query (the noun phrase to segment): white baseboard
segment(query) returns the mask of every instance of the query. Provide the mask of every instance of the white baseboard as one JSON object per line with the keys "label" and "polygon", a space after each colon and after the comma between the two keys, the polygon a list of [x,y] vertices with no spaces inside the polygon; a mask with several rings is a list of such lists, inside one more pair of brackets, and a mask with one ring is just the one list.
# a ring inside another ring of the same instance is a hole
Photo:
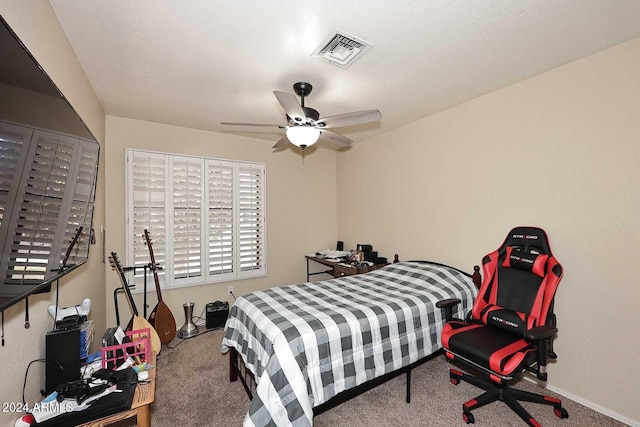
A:
{"label": "white baseboard", "polygon": [[623,416],[609,409],[596,404],[578,396],[576,396],[564,390],[542,382],[538,381],[534,378],[532,378],[527,375],[523,375],[524,379],[556,393],[571,400],[596,411],[628,425],[632,427],[640,427],[640,422]]}

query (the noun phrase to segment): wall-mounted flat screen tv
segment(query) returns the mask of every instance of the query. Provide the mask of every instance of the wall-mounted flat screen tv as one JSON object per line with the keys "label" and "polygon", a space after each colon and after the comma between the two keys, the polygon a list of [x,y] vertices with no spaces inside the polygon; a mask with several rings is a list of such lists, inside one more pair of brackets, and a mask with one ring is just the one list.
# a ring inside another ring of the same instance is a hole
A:
{"label": "wall-mounted flat screen tv", "polygon": [[5,309],[34,293],[49,290],[51,282],[86,262],[93,237],[92,225],[99,152],[99,145],[82,120],[4,20],[0,16],[0,309]]}

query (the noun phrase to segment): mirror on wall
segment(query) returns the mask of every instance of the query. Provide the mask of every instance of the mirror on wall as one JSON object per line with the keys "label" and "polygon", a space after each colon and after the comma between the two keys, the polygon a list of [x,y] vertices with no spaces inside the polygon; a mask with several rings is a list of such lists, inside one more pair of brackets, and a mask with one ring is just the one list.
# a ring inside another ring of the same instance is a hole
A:
{"label": "mirror on wall", "polygon": [[92,225],[99,154],[99,145],[82,120],[4,20],[0,16],[0,310],[4,310],[32,294],[49,290],[51,282],[73,270],[86,262],[93,237]]}

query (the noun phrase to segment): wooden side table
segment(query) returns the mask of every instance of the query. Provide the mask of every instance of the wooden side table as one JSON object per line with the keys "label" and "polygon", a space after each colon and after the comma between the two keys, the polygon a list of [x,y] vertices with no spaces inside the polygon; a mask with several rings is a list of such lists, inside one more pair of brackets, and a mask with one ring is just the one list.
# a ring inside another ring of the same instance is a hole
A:
{"label": "wooden side table", "polygon": [[[306,255],[307,271],[307,282],[309,282],[310,276],[321,274],[327,274],[331,275],[335,277],[334,272],[335,265],[339,263],[329,261],[326,259],[321,257],[313,256]],[[330,268],[322,271],[314,272],[310,272],[310,261],[312,261],[324,265]]]}
{"label": "wooden side table", "polygon": [[353,275],[365,273],[381,268],[389,264],[388,263],[382,264],[376,264],[369,266],[365,265],[358,267],[343,264],[339,263],[334,266],[334,277],[340,277]]}
{"label": "wooden side table", "polygon": [[[307,283],[309,280],[310,276],[321,274],[328,274],[334,277],[342,277],[351,275],[360,274],[375,270],[388,265],[388,263],[382,264],[375,264],[371,266],[366,266],[356,267],[336,262],[332,262],[320,257],[312,256],[306,256],[307,266]],[[317,272],[310,272],[309,262],[312,261],[331,268]]]}
{"label": "wooden side table", "polygon": [[79,425],[79,427],[104,427],[125,419],[137,416],[137,427],[151,427],[150,406],[155,397],[155,383],[157,367],[156,364],[156,353],[152,352],[149,363],[155,367],[149,371],[149,380],[144,383],[137,384],[135,390],[131,409]]}

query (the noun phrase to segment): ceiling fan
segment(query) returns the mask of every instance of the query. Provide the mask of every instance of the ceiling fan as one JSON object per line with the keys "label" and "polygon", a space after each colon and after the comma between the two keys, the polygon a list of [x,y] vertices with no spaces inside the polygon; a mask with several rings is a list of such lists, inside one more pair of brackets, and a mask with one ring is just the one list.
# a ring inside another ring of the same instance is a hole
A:
{"label": "ceiling fan", "polygon": [[368,110],[341,114],[320,118],[319,111],[305,106],[304,99],[312,92],[312,85],[305,82],[298,82],[293,85],[294,92],[300,97],[300,104],[291,93],[279,91],[273,92],[285,113],[288,124],[284,125],[245,123],[221,122],[222,125],[276,127],[285,130],[285,134],[272,148],[282,148],[289,142],[303,149],[315,144],[321,138],[343,147],[347,146],[354,141],[329,129],[350,126],[377,121],[382,117],[379,110]]}

